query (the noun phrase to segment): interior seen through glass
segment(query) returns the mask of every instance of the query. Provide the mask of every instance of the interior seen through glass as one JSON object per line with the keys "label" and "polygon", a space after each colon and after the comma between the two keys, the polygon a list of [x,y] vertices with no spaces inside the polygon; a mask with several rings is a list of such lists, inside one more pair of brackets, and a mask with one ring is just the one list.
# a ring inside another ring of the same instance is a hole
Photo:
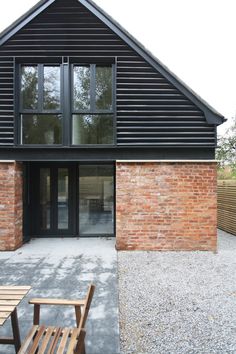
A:
{"label": "interior seen through glass", "polygon": [[69,166],[61,166],[39,167],[39,181],[40,179],[39,190],[35,188],[36,198],[39,202],[39,210],[36,204],[37,216],[39,213],[39,233],[43,234],[45,230],[47,235],[57,236],[58,231],[60,235],[98,236],[101,235],[113,235],[114,231],[114,167],[112,164],[88,164],[74,164]]}
{"label": "interior seen through glass", "polygon": [[50,230],[51,212],[51,203],[50,205],[51,199],[51,183],[50,168],[41,168],[40,171],[40,228],[43,230]]}
{"label": "interior seen through glass", "polygon": [[113,166],[105,165],[81,165],[79,169],[79,231],[80,235],[90,235],[109,234],[113,234],[113,200],[114,196],[113,185]]}
{"label": "interior seen through glass", "polygon": [[58,171],[58,223],[58,229],[68,229],[68,225],[69,207],[69,184],[68,177],[69,179],[68,169],[66,168],[59,168]]}

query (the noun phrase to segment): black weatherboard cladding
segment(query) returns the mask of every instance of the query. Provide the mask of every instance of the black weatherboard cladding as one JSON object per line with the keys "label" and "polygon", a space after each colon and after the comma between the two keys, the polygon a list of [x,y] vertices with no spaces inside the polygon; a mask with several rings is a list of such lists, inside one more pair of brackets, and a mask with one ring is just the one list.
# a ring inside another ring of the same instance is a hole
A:
{"label": "black weatherboard cladding", "polygon": [[116,61],[117,66],[116,93],[116,114],[117,146],[126,146],[187,147],[191,146],[215,148],[215,127],[207,123],[202,111],[197,107],[113,32],[101,21],[76,0],[57,0],[44,11],[7,41],[0,49],[0,145],[14,145],[14,107],[13,103],[14,83],[14,61],[21,62],[40,60],[47,63],[48,57],[60,58],[64,56],[75,57],[91,62],[102,62],[109,58]]}
{"label": "black weatherboard cladding", "polygon": [[6,145],[12,145],[14,140],[14,61],[12,57],[0,57],[0,143]]}

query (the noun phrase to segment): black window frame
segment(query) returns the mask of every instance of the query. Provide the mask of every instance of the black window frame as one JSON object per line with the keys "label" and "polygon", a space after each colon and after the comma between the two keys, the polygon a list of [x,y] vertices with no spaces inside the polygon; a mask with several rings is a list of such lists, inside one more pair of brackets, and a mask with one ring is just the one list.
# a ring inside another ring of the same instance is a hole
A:
{"label": "black window frame", "polygon": [[[107,64],[101,65],[103,64],[79,64],[75,63],[71,65],[71,105],[72,109],[71,110],[72,114],[83,114],[83,113],[92,115],[99,114],[114,114],[114,94],[113,96],[114,88],[114,64],[109,65]],[[74,95],[73,91],[74,85],[74,67],[90,67],[90,109],[82,109],[78,110],[74,109]],[[112,77],[112,105],[111,109],[96,109],[96,67],[111,67]]]}
{"label": "black window frame", "polygon": [[[18,86],[19,94],[18,125],[19,126],[18,133],[18,145],[22,147],[59,147],[64,146],[64,115],[63,92],[64,92],[63,67],[61,63],[23,63],[25,62],[19,64],[18,70],[18,80],[19,84]],[[61,144],[24,144],[22,138],[23,120],[22,122],[23,115],[34,115],[34,114],[38,116],[43,115],[61,115]],[[44,67],[60,67],[60,109],[44,109]],[[38,103],[36,109],[23,109],[22,85],[21,87],[22,79],[21,81],[22,73],[22,67],[37,67],[38,71]]]}
{"label": "black window frame", "polygon": [[[115,120],[115,98],[116,76],[116,65],[113,63],[83,63],[75,62],[71,64],[70,73],[71,80],[70,90],[71,119],[70,140],[70,145],[74,147],[107,147],[116,145]],[[107,117],[107,115],[111,115],[112,122],[113,138],[111,143],[107,144],[73,144],[73,115],[97,115]],[[73,108],[75,108],[74,101],[74,67],[90,67],[90,109],[83,109],[77,110]],[[111,109],[104,110],[96,108],[96,67],[111,67],[112,79],[112,105]]]}
{"label": "black window frame", "polygon": [[[15,144],[19,147],[26,148],[62,148],[66,147],[75,148],[108,148],[117,145],[116,122],[116,62],[115,60],[90,62],[82,62],[79,60],[63,57],[62,60],[53,60],[46,61],[22,60],[17,63],[16,70],[17,83],[15,92],[16,112],[16,135]],[[96,109],[90,110],[74,110],[74,99],[73,88],[74,74],[73,70],[74,66],[88,66],[93,68],[89,74],[94,77],[91,82],[94,84],[90,86],[90,90],[94,90],[94,107],[96,107],[96,66],[101,67],[111,67],[112,71],[112,110],[106,110]],[[36,115],[54,114],[61,115],[62,127],[62,144],[23,144],[22,139],[22,114],[38,114]],[[73,115],[77,114],[97,115],[106,116],[110,114],[112,121],[113,139],[112,143],[106,144],[73,144]],[[43,93],[44,89],[43,80],[44,76],[43,71],[44,66],[55,66],[60,67],[60,110],[45,110],[43,107]],[[23,109],[21,85],[21,68],[24,66],[33,66],[38,67],[38,91],[39,95],[38,100],[38,109]]]}
{"label": "black window frame", "polygon": [[[19,113],[22,114],[38,113],[39,114],[62,114],[62,109],[63,103],[62,105],[63,91],[63,86],[62,69],[62,65],[60,64],[53,64],[47,63],[49,64],[20,64],[20,78],[19,82],[20,88],[19,86],[20,92],[20,98]],[[57,110],[53,109],[48,110],[43,108],[44,84],[44,67],[60,67],[60,109]],[[33,67],[33,66],[38,68],[38,105],[37,109],[24,109],[23,107],[23,103],[21,85],[21,74],[22,70],[21,70],[23,66]]]}

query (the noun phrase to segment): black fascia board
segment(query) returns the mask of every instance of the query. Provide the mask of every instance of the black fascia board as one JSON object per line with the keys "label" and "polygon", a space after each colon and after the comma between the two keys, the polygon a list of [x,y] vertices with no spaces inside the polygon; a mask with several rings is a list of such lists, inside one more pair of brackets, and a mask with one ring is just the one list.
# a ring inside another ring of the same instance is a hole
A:
{"label": "black fascia board", "polygon": [[135,38],[128,32],[116,21],[102,9],[96,4],[91,0],[77,0],[82,4],[103,22],[114,32],[122,39],[133,49],[139,54],[151,65],[158,71],[177,88],[189,99],[198,107],[203,111],[208,124],[217,125],[221,124],[227,120],[224,116],[219,113],[197,94],[186,84],[172,72],[158,59],[148,50]]}
{"label": "black fascia board", "polygon": [[182,160],[183,163],[186,160],[196,161],[203,160],[215,160],[215,148],[207,146],[205,147],[201,146],[195,147],[161,147],[157,148],[151,147],[142,147],[138,146],[134,147],[127,147],[123,146],[98,148],[97,147],[71,148],[72,149],[64,148],[65,149],[54,147],[49,148],[45,147],[44,148],[26,147],[7,147],[5,146],[0,148],[0,160],[30,161],[104,161],[129,160],[127,161],[138,160],[148,161],[153,160],[174,160],[171,162]]}
{"label": "black fascia board", "polygon": [[[208,124],[219,125],[223,123],[226,119],[198,95],[171,71],[158,59],[128,32],[116,21],[96,4],[91,0],[77,0],[96,16],[140,55],[153,67],[158,71],[178,89],[191,101],[199,108],[203,111]],[[2,45],[23,27],[26,25],[55,1],[56,0],[41,0],[26,13],[0,34],[0,46]]]}

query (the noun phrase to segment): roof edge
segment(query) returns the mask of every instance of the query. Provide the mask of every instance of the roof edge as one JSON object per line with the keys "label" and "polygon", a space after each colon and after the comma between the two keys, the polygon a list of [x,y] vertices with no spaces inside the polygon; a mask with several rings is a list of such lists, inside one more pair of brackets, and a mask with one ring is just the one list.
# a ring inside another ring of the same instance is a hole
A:
{"label": "roof edge", "polygon": [[[77,0],[82,4],[103,22],[120,37],[133,49],[175,86],[189,99],[204,112],[206,119],[209,124],[218,125],[222,124],[226,119],[187,85],[168,68],[135,38],[116,21],[95,3],[91,0]],[[17,32],[26,25],[39,14],[56,1],[54,0],[42,0],[37,3],[28,11],[3,31],[0,34],[0,46],[2,45]]]}
{"label": "roof edge", "polygon": [[135,38],[116,21],[93,1],[91,0],[77,0],[82,4],[89,10],[92,12],[104,22],[110,28],[125,41],[157,70],[162,74],[188,98],[197,106],[204,112],[206,119],[209,124],[217,125],[221,124],[227,120],[224,116],[217,111],[209,104],[195,92],[183,81],[176,75],[164,64],[157,58]]}
{"label": "roof edge", "polygon": [[23,27],[27,24],[39,14],[43,11],[55,1],[56,0],[41,0],[37,3],[19,18],[10,25],[4,30],[0,33],[0,46],[2,45],[17,32]]}

